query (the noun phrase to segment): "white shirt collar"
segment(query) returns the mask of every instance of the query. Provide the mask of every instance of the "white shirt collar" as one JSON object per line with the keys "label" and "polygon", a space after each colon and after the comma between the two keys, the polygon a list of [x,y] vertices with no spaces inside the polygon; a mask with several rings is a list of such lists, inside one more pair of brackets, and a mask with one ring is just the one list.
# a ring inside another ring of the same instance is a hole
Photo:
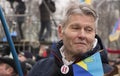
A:
{"label": "white shirt collar", "polygon": [[98,41],[95,37],[95,40],[93,44],[93,48],[92,48],[93,50],[96,46],[98,42]]}
{"label": "white shirt collar", "polygon": [[60,52],[62,56],[62,60],[65,65],[70,65],[75,61],[69,61],[65,59],[64,50],[63,51],[64,46],[63,45],[60,49]]}

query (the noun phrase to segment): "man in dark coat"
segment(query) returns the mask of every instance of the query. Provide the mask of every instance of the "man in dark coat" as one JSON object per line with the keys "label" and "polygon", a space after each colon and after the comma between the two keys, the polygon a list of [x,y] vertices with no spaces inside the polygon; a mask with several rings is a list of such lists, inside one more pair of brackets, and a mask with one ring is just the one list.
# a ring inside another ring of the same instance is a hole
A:
{"label": "man in dark coat", "polygon": [[73,5],[70,5],[66,12],[65,17],[61,23],[58,28],[58,33],[61,40],[56,45],[57,48],[53,49],[52,48],[51,55],[53,55],[48,58],[38,61],[29,73],[28,76],[103,76],[108,73],[112,71],[112,67],[108,64],[107,52],[101,41],[100,37],[96,34],[96,29],[98,17],[95,11],[92,7],[91,5],[85,4],[79,4],[73,3]]}
{"label": "man in dark coat", "polygon": [[25,3],[21,0],[17,0],[15,1],[19,4],[15,7],[15,14],[17,15],[16,19],[16,23],[17,22],[20,35],[20,38],[23,39],[24,39],[23,31],[22,28],[22,24],[23,24],[25,20],[25,16],[24,16],[26,8]]}
{"label": "man in dark coat", "polygon": [[[41,25],[39,35],[39,41],[42,41],[46,39],[51,36],[51,26],[52,28],[51,23],[51,19],[50,18],[52,13],[56,12],[54,11],[56,10],[54,1],[50,0],[42,0],[42,2],[39,6],[40,15],[40,19]],[[45,31],[46,29],[46,33]]]}

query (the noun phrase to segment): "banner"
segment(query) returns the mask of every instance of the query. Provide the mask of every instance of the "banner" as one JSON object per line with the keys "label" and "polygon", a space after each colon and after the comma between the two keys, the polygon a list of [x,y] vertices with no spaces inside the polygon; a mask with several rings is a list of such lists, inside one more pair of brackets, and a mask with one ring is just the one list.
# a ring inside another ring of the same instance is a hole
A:
{"label": "banner", "polygon": [[109,48],[107,49],[108,53],[115,54],[120,54],[120,50],[114,50]]}

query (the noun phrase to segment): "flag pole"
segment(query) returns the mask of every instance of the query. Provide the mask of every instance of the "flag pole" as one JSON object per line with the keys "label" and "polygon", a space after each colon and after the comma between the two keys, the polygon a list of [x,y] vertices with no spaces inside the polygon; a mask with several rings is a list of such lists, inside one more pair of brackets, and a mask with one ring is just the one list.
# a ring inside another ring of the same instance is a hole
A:
{"label": "flag pole", "polygon": [[4,15],[2,11],[2,7],[0,5],[0,18],[5,32],[7,39],[8,42],[10,47],[10,51],[12,52],[13,60],[14,58],[15,62],[19,76],[23,76],[23,75],[20,63],[18,59],[18,57],[13,43],[12,39],[10,35],[9,30],[7,26],[8,26]]}

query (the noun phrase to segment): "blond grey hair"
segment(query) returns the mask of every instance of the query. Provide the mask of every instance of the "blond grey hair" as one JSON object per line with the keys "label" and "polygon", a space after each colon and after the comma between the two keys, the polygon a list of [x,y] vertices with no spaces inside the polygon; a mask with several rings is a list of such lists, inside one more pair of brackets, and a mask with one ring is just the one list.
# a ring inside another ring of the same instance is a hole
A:
{"label": "blond grey hair", "polygon": [[78,3],[80,4],[76,3],[71,3],[73,4],[70,4],[66,10],[66,12],[62,20],[61,19],[61,23],[63,26],[64,27],[67,23],[68,22],[71,15],[74,14],[84,15],[91,16],[95,19],[96,25],[97,27],[98,20],[98,16],[95,10],[92,5],[91,5],[84,3]]}

